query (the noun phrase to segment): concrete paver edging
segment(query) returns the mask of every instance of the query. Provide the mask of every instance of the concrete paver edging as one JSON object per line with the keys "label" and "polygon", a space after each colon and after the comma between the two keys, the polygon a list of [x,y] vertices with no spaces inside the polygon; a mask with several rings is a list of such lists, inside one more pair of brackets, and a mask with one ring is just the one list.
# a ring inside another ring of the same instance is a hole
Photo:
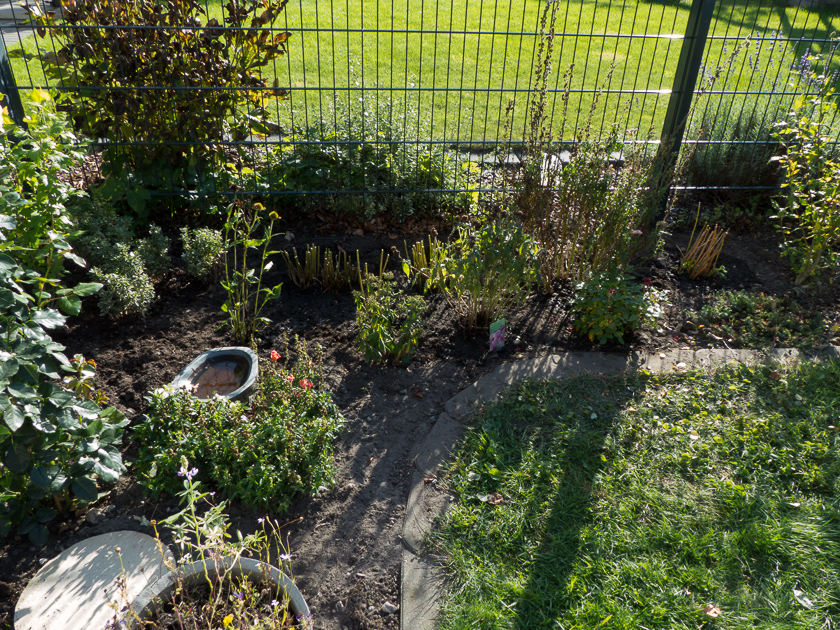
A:
{"label": "concrete paver edging", "polygon": [[810,356],[795,349],[778,349],[767,351],[721,349],[687,350],[671,350],[650,354],[632,353],[628,355],[584,352],[571,352],[503,364],[448,400],[442,413],[416,452],[403,527],[403,554],[401,570],[400,607],[400,627],[404,630],[433,630],[439,609],[438,598],[443,580],[442,570],[423,549],[423,542],[435,519],[443,514],[449,504],[447,497],[429,487],[426,480],[433,477],[452,452],[461,433],[460,420],[479,409],[482,405],[495,399],[502,390],[525,379],[551,380],[586,373],[614,375],[631,370],[646,370],[652,373],[680,371],[696,368],[710,369],[732,363],[772,363],[793,364],[802,360],[828,358],[840,359],[840,347],[833,346],[820,353]]}

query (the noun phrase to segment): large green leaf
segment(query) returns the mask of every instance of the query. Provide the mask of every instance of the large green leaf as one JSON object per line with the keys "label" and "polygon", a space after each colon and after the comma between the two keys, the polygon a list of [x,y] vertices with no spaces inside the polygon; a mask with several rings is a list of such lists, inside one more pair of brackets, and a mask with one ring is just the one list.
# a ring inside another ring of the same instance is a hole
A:
{"label": "large green leaf", "polygon": [[58,307],[62,313],[69,315],[77,315],[80,313],[82,304],[80,298],[76,295],[71,295],[60,298],[58,301]]}
{"label": "large green leaf", "polygon": [[56,328],[63,325],[67,319],[54,309],[44,309],[35,312],[32,318],[32,321],[36,322],[45,328]]}
{"label": "large green leaf", "polygon": [[7,407],[3,413],[4,422],[12,432],[16,431],[25,423],[25,415],[18,405],[13,404]]}
{"label": "large green leaf", "polygon": [[32,468],[30,475],[31,481],[37,486],[44,488],[49,488],[52,483],[46,468],[42,466],[36,466]]}
{"label": "large green leaf", "polygon": [[49,536],[49,532],[46,526],[40,523],[38,523],[34,517],[27,517],[21,524],[16,532],[20,535],[27,535],[30,541],[34,545],[40,547],[46,544]]}
{"label": "large green leaf", "polygon": [[5,254],[0,254],[0,273],[7,273],[14,269],[18,266],[14,259],[9,256]]}
{"label": "large green leaf", "polygon": [[98,498],[97,485],[90,477],[83,477],[72,482],[71,489],[76,497],[85,502],[93,502]]}
{"label": "large green leaf", "polygon": [[7,380],[17,373],[20,364],[15,357],[0,363],[0,380]]}
{"label": "large green leaf", "polygon": [[39,397],[37,391],[33,388],[22,383],[14,382],[8,385],[7,389],[11,395],[17,398],[28,399],[37,398]]}
{"label": "large green leaf", "polygon": [[53,494],[57,494],[61,492],[66,488],[68,481],[68,477],[62,473],[58,473],[52,480],[49,488],[49,492]]}
{"label": "large green leaf", "polygon": [[101,289],[103,285],[100,283],[80,283],[73,288],[74,294],[80,297],[86,297],[94,294]]}
{"label": "large green leaf", "polygon": [[8,448],[5,455],[5,465],[12,473],[19,474],[24,474],[27,470],[31,461],[29,453],[27,448],[20,444],[15,444]]}

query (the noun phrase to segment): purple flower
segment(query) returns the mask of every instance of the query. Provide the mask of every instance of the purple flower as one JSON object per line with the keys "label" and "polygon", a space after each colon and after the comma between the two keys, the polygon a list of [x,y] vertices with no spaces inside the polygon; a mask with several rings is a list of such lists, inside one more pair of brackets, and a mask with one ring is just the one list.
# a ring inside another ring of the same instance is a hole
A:
{"label": "purple flower", "polygon": [[244,597],[243,593],[239,592],[235,592],[234,595],[238,601],[239,600],[242,601]]}
{"label": "purple flower", "polygon": [[282,561],[287,561],[291,559],[291,554],[281,554],[278,558]]}
{"label": "purple flower", "polygon": [[178,476],[185,477],[191,482],[193,478],[199,472],[197,468],[194,468],[188,471],[183,465],[178,472]]}
{"label": "purple flower", "polygon": [[270,602],[270,604],[272,607],[276,607],[278,606],[280,602],[278,600],[274,599]]}

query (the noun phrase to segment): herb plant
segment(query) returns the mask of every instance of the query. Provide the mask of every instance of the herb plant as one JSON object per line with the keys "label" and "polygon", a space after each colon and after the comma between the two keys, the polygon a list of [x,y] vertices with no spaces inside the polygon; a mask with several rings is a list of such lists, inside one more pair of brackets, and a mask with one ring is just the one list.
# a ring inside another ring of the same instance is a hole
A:
{"label": "herb plant", "polygon": [[578,284],[572,304],[572,311],[576,316],[574,327],[577,332],[587,336],[589,340],[602,344],[613,341],[623,344],[625,335],[639,328],[661,316],[662,310],[659,302],[665,292],[642,286],[614,270],[603,272],[596,272],[587,280]]}
{"label": "herb plant", "polygon": [[94,267],[91,271],[94,278],[104,286],[99,295],[99,307],[102,314],[112,318],[117,318],[129,315],[145,316],[154,299],[154,285],[146,270],[141,256],[135,251],[131,251],[128,245],[120,243],[113,248],[111,256],[104,268]]}
{"label": "herb plant", "polygon": [[[158,522],[152,521],[160,550],[165,549],[157,526],[170,530],[178,553],[177,564],[173,565],[169,557],[164,554],[164,562],[173,574],[175,586],[167,601],[153,603],[154,609],[149,617],[144,618],[123,593],[126,605],[115,604],[116,616],[105,630],[134,627],[167,629],[174,618],[182,628],[259,628],[263,630],[312,629],[311,619],[293,615],[289,595],[282,586],[275,587],[269,580],[257,581],[237,575],[242,558],[253,558],[263,563],[265,570],[276,562],[287,575],[291,575],[290,555],[282,543],[279,524],[268,517],[258,519],[260,526],[256,532],[233,539],[228,532],[230,525],[226,509],[227,502],[214,503],[213,492],[204,491],[196,478],[199,472],[185,458],[177,476],[182,478],[183,487],[177,494],[184,509]],[[191,563],[198,566],[201,578],[198,583],[192,583],[178,570]]]}
{"label": "herb plant", "polygon": [[225,251],[225,246],[221,231],[208,228],[197,228],[192,230],[187,227],[182,227],[181,233],[183,248],[182,257],[186,266],[186,270],[189,275],[202,279],[214,279],[219,275]]}
{"label": "herb plant", "polygon": [[[248,344],[252,343],[261,324],[270,321],[266,318],[260,317],[260,313],[267,302],[280,297],[282,282],[270,288],[262,286],[263,273],[273,266],[273,262],[267,262],[267,256],[278,252],[268,252],[275,221],[280,217],[274,212],[269,213],[269,221],[262,235],[258,236],[261,220],[260,214],[264,209],[261,203],[254,204],[249,216],[239,204],[233,203],[228,206],[227,220],[224,227],[224,237],[225,249],[228,253],[225,257],[225,278],[221,284],[227,294],[227,299],[221,308],[228,316],[227,324],[231,326],[235,339],[240,343]],[[257,249],[260,255],[259,266],[255,269],[248,266],[247,254],[250,249]]]}
{"label": "herb plant", "polygon": [[135,431],[141,446],[137,467],[141,483],[156,493],[162,491],[176,492],[181,485],[174,480],[184,456],[200,469],[202,479],[216,484],[224,494],[256,508],[283,512],[296,495],[311,493],[334,479],[331,445],[344,421],[320,378],[320,358],[310,356],[301,344],[289,350],[296,355],[296,360],[280,362],[280,353],[272,353],[273,361],[261,365],[259,388],[250,405],[232,401],[220,396],[202,402],[187,391],[164,387],[150,394],[148,418]]}
{"label": "herb plant", "polygon": [[[486,325],[498,319],[512,306],[522,304],[539,276],[537,269],[537,243],[523,231],[522,225],[510,220],[487,221],[477,229],[458,227],[456,238],[448,245],[445,259],[437,263],[445,269],[446,284],[442,288],[447,300],[453,307],[463,328],[470,330]],[[432,277],[441,277],[441,272],[433,272]]]}
{"label": "herb plant", "polygon": [[360,280],[361,290],[354,293],[356,309],[356,323],[359,330],[356,339],[359,350],[363,352],[365,360],[371,362],[382,362],[391,361],[406,364],[410,361],[422,333],[422,324],[421,317],[426,308],[425,302],[421,296],[408,296],[403,294],[388,275],[380,272],[380,276],[368,275]]}

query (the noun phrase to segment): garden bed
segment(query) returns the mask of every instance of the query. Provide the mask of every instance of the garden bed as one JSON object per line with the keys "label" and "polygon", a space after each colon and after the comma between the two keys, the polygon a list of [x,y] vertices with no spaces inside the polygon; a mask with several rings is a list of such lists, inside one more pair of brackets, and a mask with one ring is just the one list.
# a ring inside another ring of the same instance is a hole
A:
{"label": "garden bed", "polygon": [[[407,368],[366,364],[355,346],[355,309],[352,294],[299,290],[285,279],[279,259],[267,283],[285,282],[280,300],[269,303],[264,314],[273,321],[262,330],[258,353],[265,362],[285,332],[323,346],[325,381],[348,424],[335,444],[337,475],[335,486],[314,497],[298,498],[281,522],[290,521],[287,531],[297,582],[313,611],[317,628],[398,628],[400,616],[382,611],[385,602],[399,603],[402,520],[414,450],[440,414],[447,399],[502,362],[570,350],[618,351],[735,346],[753,338],[740,338],[721,327],[685,315],[713,302],[719,292],[745,291],[796,299],[803,310],[799,318],[819,313],[823,323],[819,333],[810,337],[811,344],[838,343],[835,326],[840,325],[840,289],[836,283],[795,294],[788,267],[780,260],[777,240],[761,236],[729,235],[719,262],[728,269],[723,279],[692,282],[675,272],[689,235],[676,232],[666,237],[666,246],[652,263],[635,269],[635,274],[668,291],[665,312],[656,327],[636,332],[625,346],[596,346],[573,331],[568,307],[572,286],[560,286],[552,296],[533,294],[524,306],[508,316],[508,343],[503,350],[489,354],[486,332],[470,337],[459,331],[454,315],[440,295],[426,296],[429,307],[419,346]],[[135,422],[148,406],[143,396],[170,381],[197,354],[212,347],[234,345],[228,330],[218,330],[225,318],[220,308],[225,296],[220,287],[198,281],[176,268],[156,288],[157,297],[146,318],[125,317],[115,321],[99,316],[94,302],[86,303],[80,316],[69,319],[67,330],[55,335],[70,356],[79,353],[97,362],[96,387]],[[155,501],[145,496],[130,472],[98,503],[86,511],[52,523],[50,541],[38,550],[25,539],[11,537],[0,544],[0,628],[11,627],[14,602],[42,562],[83,538],[124,528],[152,533],[147,521],[166,516],[177,504],[168,494]],[[309,242],[350,252],[359,250],[363,260],[378,262],[381,249],[403,248],[403,240],[377,236],[323,237],[294,230],[299,251]],[[253,531],[261,514],[232,503],[231,516],[235,529]],[[126,432],[125,461],[134,461],[138,448]],[[776,346],[792,345],[780,338]]]}

